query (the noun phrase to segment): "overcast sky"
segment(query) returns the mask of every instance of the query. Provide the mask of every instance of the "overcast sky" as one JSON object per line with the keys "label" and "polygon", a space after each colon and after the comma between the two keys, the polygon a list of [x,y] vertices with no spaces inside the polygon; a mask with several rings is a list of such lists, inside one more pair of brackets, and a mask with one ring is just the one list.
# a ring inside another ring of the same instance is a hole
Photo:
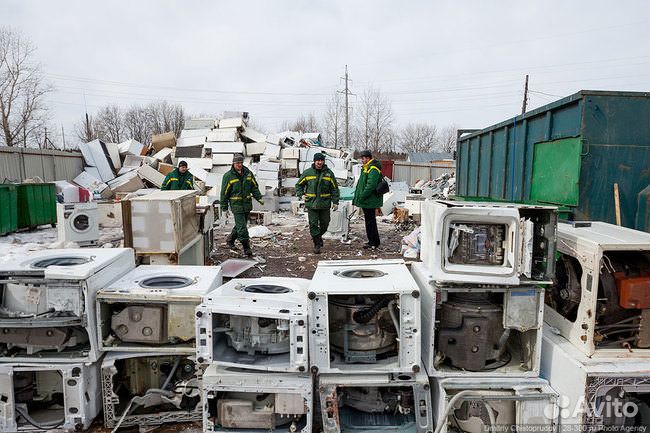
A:
{"label": "overcast sky", "polygon": [[73,124],[83,117],[86,105],[91,114],[102,104],[115,103],[125,106],[162,99],[183,104],[188,113],[215,113],[227,110],[244,110],[270,130],[276,130],[283,121],[311,111],[320,117],[332,93],[343,88],[344,65],[349,65],[352,92],[358,95],[371,85],[381,90],[391,101],[397,127],[411,121],[427,121],[442,127],[452,123],[464,128],[485,127],[521,112],[524,75],[530,73],[531,107],[536,107],[583,89],[650,91],[650,4],[649,0],[521,1],[251,1],[62,1],[0,0],[0,24],[18,29],[37,46],[37,57],[56,89],[49,99],[53,123],[72,134]]}

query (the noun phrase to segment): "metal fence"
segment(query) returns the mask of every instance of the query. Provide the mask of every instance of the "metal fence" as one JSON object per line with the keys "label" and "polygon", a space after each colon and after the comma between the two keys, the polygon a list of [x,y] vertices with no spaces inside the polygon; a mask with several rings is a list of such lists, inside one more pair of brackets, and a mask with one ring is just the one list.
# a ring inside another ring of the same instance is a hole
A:
{"label": "metal fence", "polygon": [[419,180],[426,180],[435,179],[446,173],[455,173],[456,169],[455,165],[455,161],[437,161],[430,163],[415,163],[404,161],[395,161],[393,167],[393,181],[402,181],[412,186]]}
{"label": "metal fence", "polygon": [[12,147],[0,147],[0,183],[7,182],[21,182],[28,178],[39,177],[45,181],[64,180],[70,181],[83,171],[83,159],[81,153],[77,152],[68,152],[57,150],[48,150]]}

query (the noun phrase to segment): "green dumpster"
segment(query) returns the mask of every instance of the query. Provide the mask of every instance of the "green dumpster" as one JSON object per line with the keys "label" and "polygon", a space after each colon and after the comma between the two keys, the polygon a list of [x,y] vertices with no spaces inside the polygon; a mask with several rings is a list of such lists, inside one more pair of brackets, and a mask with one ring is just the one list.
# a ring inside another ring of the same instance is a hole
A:
{"label": "green dumpster", "polygon": [[17,190],[18,228],[34,228],[39,225],[50,224],[55,225],[57,220],[56,209],[56,189],[54,183],[27,183],[17,185]]}
{"label": "green dumpster", "polygon": [[0,235],[5,235],[17,231],[17,190],[16,185],[10,184],[0,184]]}

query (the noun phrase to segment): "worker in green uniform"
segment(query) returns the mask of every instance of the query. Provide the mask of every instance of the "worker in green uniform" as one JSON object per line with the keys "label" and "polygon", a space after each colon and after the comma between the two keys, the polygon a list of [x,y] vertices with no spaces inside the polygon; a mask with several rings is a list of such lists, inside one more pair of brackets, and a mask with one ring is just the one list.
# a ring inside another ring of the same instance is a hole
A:
{"label": "worker in green uniform", "polygon": [[322,235],[326,233],[330,220],[330,208],[335,211],[338,207],[339,199],[339,190],[337,182],[333,172],[329,169],[325,163],[325,156],[321,153],[316,153],[313,158],[313,163],[311,167],[304,171],[296,185],[296,196],[299,198],[304,195],[305,199],[305,204],[308,214],[309,227],[314,246],[314,254],[320,254],[323,244]]}
{"label": "worker in green uniform", "polygon": [[263,204],[262,195],[259,189],[258,184],[253,174],[248,168],[243,165],[244,156],[240,154],[234,156],[232,166],[230,170],[224,174],[222,181],[220,203],[222,212],[227,215],[230,208],[234,216],[235,225],[231,233],[227,239],[227,243],[230,248],[234,249],[236,240],[239,239],[244,249],[244,254],[249,257],[253,255],[250,244],[250,240],[247,226],[249,215],[252,209],[252,198],[254,198],[261,204]]}
{"label": "worker in green uniform", "polygon": [[189,172],[187,163],[184,161],[180,161],[177,168],[171,171],[165,178],[162,183],[161,190],[194,190],[193,175]]}
{"label": "worker in green uniform", "polygon": [[363,210],[365,224],[368,241],[363,247],[365,249],[374,249],[380,246],[380,241],[376,219],[376,209],[382,207],[383,203],[383,196],[376,191],[377,187],[383,178],[381,171],[381,164],[372,158],[372,154],[369,150],[365,150],[360,153],[360,158],[363,165],[359,180],[356,186],[353,200],[353,204]]}

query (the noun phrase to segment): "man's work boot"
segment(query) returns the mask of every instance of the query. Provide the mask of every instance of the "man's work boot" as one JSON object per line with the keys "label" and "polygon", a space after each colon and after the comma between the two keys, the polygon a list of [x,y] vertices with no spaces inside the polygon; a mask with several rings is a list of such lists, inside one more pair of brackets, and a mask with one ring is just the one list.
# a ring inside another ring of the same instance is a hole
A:
{"label": "man's work boot", "polygon": [[236,249],[235,248],[235,244],[236,238],[232,233],[227,237],[226,242],[228,247],[232,250]]}
{"label": "man's work boot", "polygon": [[253,255],[253,253],[251,249],[250,240],[248,239],[246,240],[242,240],[241,242],[244,250],[244,254],[248,257],[252,257]]}
{"label": "man's work boot", "polygon": [[315,236],[311,239],[313,239],[314,246],[313,250],[314,254],[320,254],[321,252],[321,246],[319,238],[319,236]]}

